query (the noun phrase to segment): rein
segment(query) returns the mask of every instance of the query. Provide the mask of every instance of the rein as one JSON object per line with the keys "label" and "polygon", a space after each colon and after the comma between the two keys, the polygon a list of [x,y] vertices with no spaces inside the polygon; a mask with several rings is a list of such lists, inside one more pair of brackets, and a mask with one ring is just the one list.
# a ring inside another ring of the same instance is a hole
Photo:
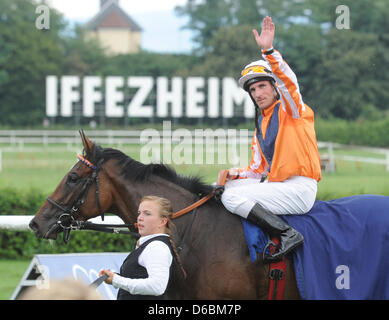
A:
{"label": "rein", "polygon": [[210,193],[202,198],[191,205],[174,213],[173,214],[172,218],[175,219],[187,213],[192,211],[202,205],[213,197],[217,196],[220,191],[220,190],[224,190],[224,186],[227,180],[228,174],[228,170],[221,170],[219,174],[216,186]]}
{"label": "rein", "polygon": [[214,195],[214,191],[212,191],[212,192],[202,198],[191,205],[174,213],[173,214],[172,218],[175,219],[192,211],[206,202],[211,199]]}
{"label": "rein", "polygon": [[[93,171],[92,175],[85,182],[80,193],[78,198],[74,201],[72,205],[67,208],[51,198],[47,196],[47,201],[62,212],[58,219],[58,221],[51,226],[45,236],[48,237],[51,233],[63,231],[64,233],[63,240],[66,244],[69,240],[71,230],[89,230],[121,234],[129,234],[136,238],[141,236],[137,233],[120,229],[134,227],[137,229],[137,223],[131,224],[122,224],[118,225],[106,224],[96,224],[86,221],[78,221],[76,216],[79,209],[84,203],[90,187],[94,183],[96,183],[96,203],[99,210],[99,214],[104,222],[104,212],[102,212],[99,196],[99,180],[98,175],[103,163],[103,158],[95,165],[81,155],[77,155],[77,158],[85,165],[92,169]],[[178,218],[194,210],[206,202],[213,197],[215,193],[215,189],[210,193],[191,205],[172,214],[172,219]]]}
{"label": "rein", "polygon": [[224,186],[227,180],[228,172],[228,170],[221,170],[218,176],[218,180],[215,188],[207,195],[202,198],[191,205],[174,213],[173,215],[173,219],[177,218],[191,211],[192,211],[206,202],[218,194],[219,190],[224,190]]}

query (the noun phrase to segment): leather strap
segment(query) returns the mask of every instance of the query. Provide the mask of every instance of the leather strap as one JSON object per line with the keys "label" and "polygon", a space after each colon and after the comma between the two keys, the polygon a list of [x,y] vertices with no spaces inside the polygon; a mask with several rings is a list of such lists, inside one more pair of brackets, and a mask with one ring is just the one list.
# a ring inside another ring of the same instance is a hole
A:
{"label": "leather strap", "polygon": [[179,217],[191,211],[200,206],[206,202],[213,197],[214,191],[211,192],[211,193],[205,196],[191,205],[181,210],[174,213],[172,218],[174,219]]}
{"label": "leather strap", "polygon": [[[191,211],[192,211],[206,202],[214,196],[215,190],[212,191],[212,192],[202,198],[191,205],[174,213],[173,214],[172,218],[175,219]],[[224,186],[227,180],[228,172],[230,171],[226,170],[221,170],[218,175],[217,185]],[[137,228],[137,223],[134,223],[135,227]]]}
{"label": "leather strap", "polygon": [[[274,262],[270,264],[269,275],[269,291],[268,300],[282,300],[283,298],[285,285],[286,267],[286,260],[285,255],[282,260],[278,262]],[[280,241],[276,237],[271,240],[277,245]],[[275,250],[275,246],[270,246],[270,253],[273,254]]]}
{"label": "leather strap", "polygon": [[[173,214],[172,218],[175,219],[187,213],[192,211],[206,202],[213,197],[215,193],[215,188],[212,192],[202,198],[191,205],[174,213]],[[218,175],[217,185],[224,186],[227,180],[229,170],[221,170]],[[135,223],[134,225],[136,229],[137,227],[137,223]]]}

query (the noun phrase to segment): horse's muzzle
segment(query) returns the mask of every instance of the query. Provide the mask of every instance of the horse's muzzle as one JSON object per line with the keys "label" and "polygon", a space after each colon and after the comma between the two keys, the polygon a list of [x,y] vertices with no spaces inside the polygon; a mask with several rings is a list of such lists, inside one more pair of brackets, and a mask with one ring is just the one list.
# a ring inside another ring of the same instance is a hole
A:
{"label": "horse's muzzle", "polygon": [[49,227],[47,228],[42,227],[37,220],[35,216],[30,222],[29,225],[29,227],[34,233],[37,238],[49,239],[53,239],[54,240],[57,238],[57,234],[59,230],[53,230],[58,228]]}

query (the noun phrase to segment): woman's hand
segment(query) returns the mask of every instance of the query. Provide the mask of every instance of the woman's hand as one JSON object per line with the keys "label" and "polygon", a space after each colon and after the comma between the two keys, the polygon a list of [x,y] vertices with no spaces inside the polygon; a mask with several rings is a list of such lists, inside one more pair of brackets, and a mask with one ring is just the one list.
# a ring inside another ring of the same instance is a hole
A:
{"label": "woman's hand", "polygon": [[100,277],[104,275],[104,274],[108,275],[108,277],[105,281],[105,283],[110,284],[112,284],[112,280],[113,280],[114,273],[110,271],[110,269],[105,270],[104,268],[103,270],[101,270],[99,275]]}
{"label": "woman's hand", "polygon": [[272,23],[272,18],[268,16],[266,16],[263,21],[262,25],[261,34],[259,35],[256,29],[253,29],[253,33],[256,41],[258,45],[262,50],[269,49],[273,47],[273,43],[275,32],[275,26],[273,22]]}

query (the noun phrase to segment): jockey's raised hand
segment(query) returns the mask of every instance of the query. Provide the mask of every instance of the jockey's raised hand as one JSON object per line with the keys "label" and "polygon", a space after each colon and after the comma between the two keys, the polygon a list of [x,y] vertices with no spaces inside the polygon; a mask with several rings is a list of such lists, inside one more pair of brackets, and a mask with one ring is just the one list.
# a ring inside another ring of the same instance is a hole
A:
{"label": "jockey's raised hand", "polygon": [[258,45],[262,50],[269,49],[273,47],[273,43],[275,32],[275,26],[273,22],[271,17],[267,16],[263,20],[261,32],[259,35],[257,30],[253,28],[253,33],[256,41]]}

